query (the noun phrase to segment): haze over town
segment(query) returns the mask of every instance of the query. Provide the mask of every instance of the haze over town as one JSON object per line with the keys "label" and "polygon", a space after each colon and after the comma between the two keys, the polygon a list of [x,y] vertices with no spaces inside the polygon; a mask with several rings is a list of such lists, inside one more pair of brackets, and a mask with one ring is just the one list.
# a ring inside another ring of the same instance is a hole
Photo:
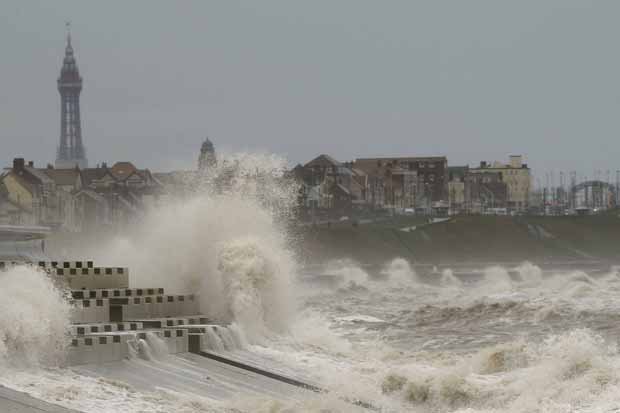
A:
{"label": "haze over town", "polygon": [[295,3],[284,1],[238,2],[182,2],[147,1],[91,3],[64,0],[52,2],[5,1],[0,19],[1,74],[0,133],[3,166],[10,165],[14,156],[21,154],[41,165],[52,161],[58,144],[59,101],[55,83],[63,52],[66,20],[72,21],[76,54],[85,84],[81,99],[83,134],[91,164],[126,159],[153,170],[183,169],[196,163],[197,148],[206,136],[211,137],[222,151],[259,150],[286,155],[291,166],[325,152],[342,161],[375,156],[447,156],[453,166],[505,159],[511,154],[523,154],[539,178],[551,171],[572,171],[593,177],[596,171],[617,171],[620,127],[618,123],[620,58],[615,41],[620,35],[616,19],[620,5],[612,1],[526,1],[500,4],[492,1],[445,2],[418,2],[326,1]]}

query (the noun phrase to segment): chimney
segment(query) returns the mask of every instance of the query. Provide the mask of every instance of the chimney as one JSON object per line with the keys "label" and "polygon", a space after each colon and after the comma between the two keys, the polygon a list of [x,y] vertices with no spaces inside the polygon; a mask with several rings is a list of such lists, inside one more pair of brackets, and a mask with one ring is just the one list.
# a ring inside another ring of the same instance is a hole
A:
{"label": "chimney", "polygon": [[13,163],[13,170],[17,172],[21,172],[23,171],[25,166],[25,162],[24,158],[14,158]]}

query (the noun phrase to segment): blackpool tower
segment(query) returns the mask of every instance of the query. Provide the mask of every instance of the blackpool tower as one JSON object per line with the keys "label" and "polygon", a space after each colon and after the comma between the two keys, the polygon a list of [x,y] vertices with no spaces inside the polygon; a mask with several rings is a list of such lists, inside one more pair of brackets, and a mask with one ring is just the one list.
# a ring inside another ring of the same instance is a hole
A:
{"label": "blackpool tower", "polygon": [[61,101],[60,144],[58,148],[55,165],[56,169],[73,168],[77,166],[82,169],[87,168],[88,166],[85,149],[82,140],[79,97],[82,87],[82,79],[79,73],[71,42],[71,35],[68,31],[66,48],[60,75],[57,81],[58,90],[61,97]]}

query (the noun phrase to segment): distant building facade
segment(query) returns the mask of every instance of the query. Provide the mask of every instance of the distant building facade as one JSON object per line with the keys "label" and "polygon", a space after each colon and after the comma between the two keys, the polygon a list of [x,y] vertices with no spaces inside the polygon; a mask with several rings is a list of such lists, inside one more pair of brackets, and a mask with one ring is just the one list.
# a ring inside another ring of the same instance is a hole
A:
{"label": "distant building facade", "polygon": [[121,228],[138,220],[143,217],[147,209],[157,204],[163,192],[161,184],[148,169],[138,169],[132,162],[116,162],[111,168],[105,163],[94,168],[87,168],[80,171],[82,180],[82,188],[74,194],[80,201],[79,217],[84,230],[92,230],[103,227],[113,228]]}
{"label": "distant building facade", "polygon": [[486,162],[481,162],[479,167],[469,169],[470,174],[487,173],[496,173],[501,174],[502,181],[507,185],[507,207],[517,211],[524,211],[529,205],[529,198],[531,190],[531,169],[524,163],[521,155],[512,155],[506,164],[497,161],[490,164]]}
{"label": "distant building facade", "polygon": [[443,157],[369,158],[357,159],[351,162],[340,162],[328,155],[323,154],[303,165],[298,165],[292,170],[292,174],[302,185],[300,192],[300,203],[306,208],[314,210],[331,210],[336,209],[343,214],[348,210],[386,210],[398,213],[416,210],[420,213],[431,214],[438,210],[448,208],[448,190],[447,159]]}
{"label": "distant building facade", "polygon": [[307,196],[306,201],[309,208],[315,209],[330,210],[338,214],[345,214],[349,213],[353,206],[353,202],[356,198],[353,187],[360,185],[353,179],[353,172],[347,166],[328,155],[322,154],[313,159],[297,169],[297,176],[306,188],[305,192]]}
{"label": "distant building facade", "polygon": [[465,177],[465,209],[467,213],[480,214],[507,208],[508,204],[508,187],[507,183],[503,181],[503,173],[496,171],[481,171],[473,173],[468,173]]}
{"label": "distant building facade", "polygon": [[3,200],[5,213],[11,216],[4,217],[9,223],[23,225],[41,225],[64,231],[78,231],[80,227],[76,214],[76,200],[74,196],[75,191],[81,188],[82,183],[78,169],[55,170],[51,165],[46,168],[35,168],[33,162],[26,163],[23,158],[15,158],[12,167],[7,169],[1,177],[0,184],[4,193]]}
{"label": "distant building facade", "polygon": [[382,205],[389,208],[416,208],[425,209],[429,214],[434,203],[448,203],[448,163],[446,157],[440,156],[438,157],[408,157],[378,158],[359,158],[352,163],[353,167],[367,174],[371,187],[370,193],[376,200],[383,198],[377,205]]}
{"label": "distant building facade", "polygon": [[469,166],[450,166],[448,169],[448,198],[449,210],[451,214],[467,213],[465,192],[466,178],[469,172]]}
{"label": "distant building facade", "polygon": [[130,162],[117,162],[111,168],[104,164],[95,168],[78,169],[78,167],[62,169],[58,169],[49,164],[46,168],[35,168],[33,161],[26,163],[23,158],[15,158],[11,168],[6,168],[0,177],[0,223],[16,225],[39,225],[49,227],[56,231],[68,232],[97,231],[108,229],[119,229],[142,218],[148,208],[156,204],[162,195],[162,186],[153,176],[148,169],[138,169]]}

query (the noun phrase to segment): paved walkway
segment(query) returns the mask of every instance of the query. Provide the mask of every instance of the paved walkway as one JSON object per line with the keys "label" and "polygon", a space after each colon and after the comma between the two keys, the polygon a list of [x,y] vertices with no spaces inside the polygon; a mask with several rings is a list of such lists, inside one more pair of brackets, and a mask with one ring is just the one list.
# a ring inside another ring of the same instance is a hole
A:
{"label": "paved walkway", "polygon": [[29,396],[23,393],[0,386],[0,413],[39,413],[43,412],[56,413],[79,413],[73,410],[66,409],[62,407],[47,403]]}

